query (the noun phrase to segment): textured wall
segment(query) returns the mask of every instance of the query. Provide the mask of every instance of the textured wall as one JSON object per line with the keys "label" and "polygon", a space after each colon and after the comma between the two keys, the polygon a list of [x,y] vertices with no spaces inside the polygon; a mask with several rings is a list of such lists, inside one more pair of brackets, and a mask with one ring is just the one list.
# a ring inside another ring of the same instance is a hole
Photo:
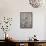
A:
{"label": "textured wall", "polygon": [[[15,40],[15,38],[21,40],[26,40],[30,37],[31,37],[35,34],[36,34],[38,39],[43,40],[41,39],[45,39],[44,31],[46,31],[45,26],[45,20],[46,22],[45,17],[46,13],[44,12],[46,12],[46,8],[44,8],[45,6],[44,7],[36,8],[31,7],[28,0],[0,0],[0,19],[2,19],[2,17],[7,16],[5,17],[9,16],[7,17],[12,17],[13,19],[12,25],[10,31],[7,32],[12,35],[14,38]],[[32,29],[21,29],[20,26],[20,12],[33,12],[33,25]],[[4,38],[2,36],[2,31],[0,31],[0,36],[1,34],[0,39]],[[46,33],[45,32],[45,34],[46,34]]]}

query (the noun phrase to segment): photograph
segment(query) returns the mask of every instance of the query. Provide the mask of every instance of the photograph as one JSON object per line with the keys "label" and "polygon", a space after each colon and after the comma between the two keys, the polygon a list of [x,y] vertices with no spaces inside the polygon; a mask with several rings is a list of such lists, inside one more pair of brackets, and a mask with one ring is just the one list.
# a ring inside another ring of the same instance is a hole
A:
{"label": "photograph", "polygon": [[32,28],[32,12],[20,12],[20,28]]}

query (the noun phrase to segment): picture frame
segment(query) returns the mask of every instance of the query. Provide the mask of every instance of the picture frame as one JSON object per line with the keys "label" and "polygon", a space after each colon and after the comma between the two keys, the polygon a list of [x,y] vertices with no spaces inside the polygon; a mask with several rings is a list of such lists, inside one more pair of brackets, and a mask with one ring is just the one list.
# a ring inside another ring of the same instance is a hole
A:
{"label": "picture frame", "polygon": [[32,19],[33,15],[32,12],[20,12],[20,28],[32,28]]}

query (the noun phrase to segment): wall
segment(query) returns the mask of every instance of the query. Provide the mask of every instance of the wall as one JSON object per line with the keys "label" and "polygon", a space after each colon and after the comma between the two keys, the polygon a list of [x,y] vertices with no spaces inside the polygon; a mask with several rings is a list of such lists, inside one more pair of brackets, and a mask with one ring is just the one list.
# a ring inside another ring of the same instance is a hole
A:
{"label": "wall", "polygon": [[[12,17],[13,18],[12,22],[13,20],[12,25],[10,31],[7,32],[11,34],[9,35],[11,35],[15,38],[14,39],[16,38],[18,40],[26,40],[30,38],[28,37],[32,37],[35,33],[37,35],[37,39],[42,40],[46,39],[45,38],[45,33],[46,35],[45,30],[46,30],[45,26],[46,28],[45,23],[46,19],[45,21],[46,12],[45,14],[46,10],[45,6],[39,8],[35,8],[31,7],[28,0],[0,0],[0,18],[4,16],[8,17]],[[20,12],[33,12],[33,28],[29,29],[21,29],[20,26]],[[0,32],[0,36],[1,35],[2,35],[2,32],[4,34],[1,30]],[[5,39],[1,36],[0,37],[0,39]]]}

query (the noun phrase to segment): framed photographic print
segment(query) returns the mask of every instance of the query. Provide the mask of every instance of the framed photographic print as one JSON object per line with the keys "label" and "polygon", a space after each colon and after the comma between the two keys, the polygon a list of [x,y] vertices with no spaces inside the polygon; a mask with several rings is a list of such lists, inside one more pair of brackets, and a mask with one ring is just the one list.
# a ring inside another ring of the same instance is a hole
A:
{"label": "framed photographic print", "polygon": [[20,28],[32,28],[32,12],[20,12]]}

